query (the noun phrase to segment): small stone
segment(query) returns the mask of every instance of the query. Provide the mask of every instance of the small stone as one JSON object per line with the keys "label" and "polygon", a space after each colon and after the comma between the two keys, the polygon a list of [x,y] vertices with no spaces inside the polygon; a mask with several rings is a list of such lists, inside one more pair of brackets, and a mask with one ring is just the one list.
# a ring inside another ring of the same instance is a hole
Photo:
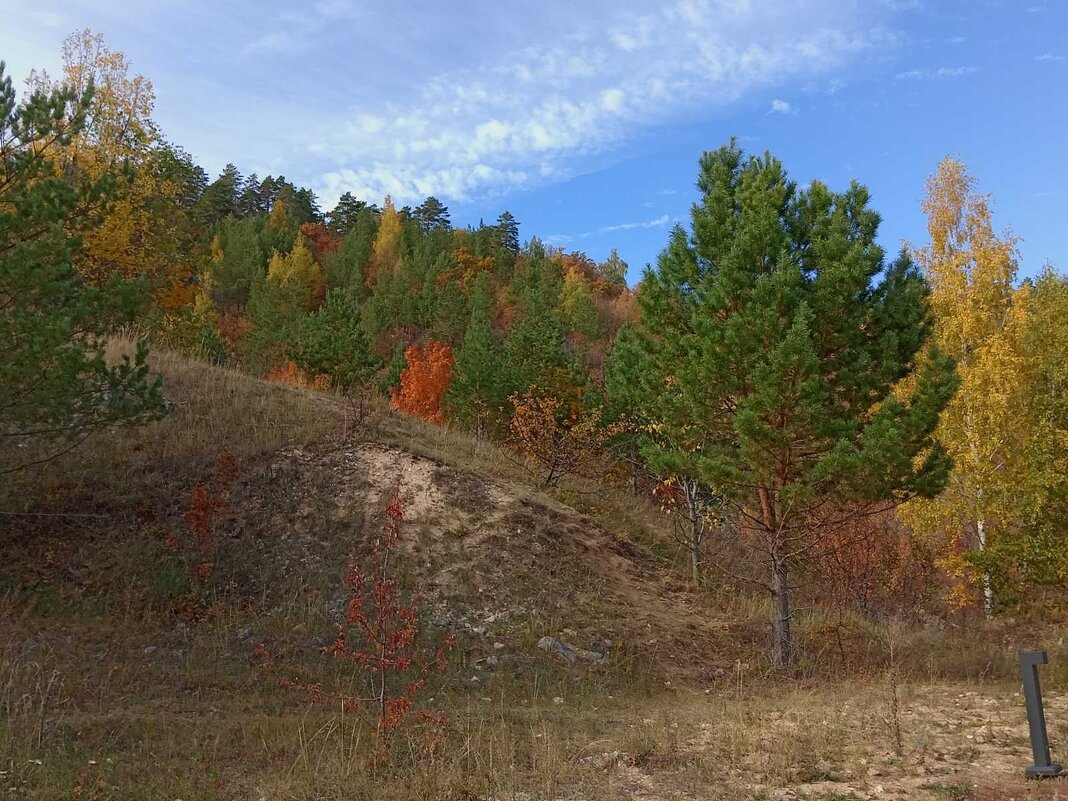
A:
{"label": "small stone", "polygon": [[561,697],[557,696],[552,699],[553,704],[556,705],[561,705],[564,703],[564,699]]}
{"label": "small stone", "polygon": [[154,653],[158,650],[156,646],[152,645],[148,645],[143,650],[146,655],[150,655]]}
{"label": "small stone", "polygon": [[504,649],[505,647],[504,643],[500,642],[495,642],[493,646],[495,650],[499,651]]}

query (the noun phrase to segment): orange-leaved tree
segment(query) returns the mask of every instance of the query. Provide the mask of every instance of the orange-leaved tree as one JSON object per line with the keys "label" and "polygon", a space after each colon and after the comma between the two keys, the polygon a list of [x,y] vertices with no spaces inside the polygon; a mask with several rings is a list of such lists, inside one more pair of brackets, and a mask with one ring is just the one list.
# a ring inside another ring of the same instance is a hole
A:
{"label": "orange-leaved tree", "polygon": [[[377,761],[396,732],[407,723],[422,724],[424,747],[433,748],[447,722],[445,716],[420,708],[417,701],[431,674],[445,670],[447,655],[457,640],[451,632],[435,642],[428,642],[420,622],[417,599],[403,593],[396,578],[396,564],[401,553],[398,542],[404,509],[396,488],[385,509],[385,523],[382,533],[372,544],[369,554],[353,552],[344,577],[348,598],[344,616],[338,627],[334,643],[323,648],[323,652],[353,665],[362,675],[362,686],[357,689],[349,685],[335,689],[326,688],[320,683],[306,683],[284,679],[282,687],[307,691],[312,702],[339,702],[346,711],[372,710],[373,737],[376,747],[372,755]],[[258,646],[256,655],[261,664],[270,665],[266,646]]]}
{"label": "orange-leaved tree", "polygon": [[422,346],[412,345],[405,352],[406,367],[401,371],[399,388],[391,390],[393,408],[401,412],[437,423],[443,422],[442,399],[450,383],[454,359],[451,347],[445,342],[431,340]]}
{"label": "orange-leaved tree", "polygon": [[584,475],[600,463],[604,455],[604,442],[622,431],[621,423],[603,425],[601,409],[597,408],[584,408],[577,404],[567,404],[561,398],[529,392],[510,395],[514,411],[510,427],[512,442],[536,467],[543,486],[553,486],[568,474]]}

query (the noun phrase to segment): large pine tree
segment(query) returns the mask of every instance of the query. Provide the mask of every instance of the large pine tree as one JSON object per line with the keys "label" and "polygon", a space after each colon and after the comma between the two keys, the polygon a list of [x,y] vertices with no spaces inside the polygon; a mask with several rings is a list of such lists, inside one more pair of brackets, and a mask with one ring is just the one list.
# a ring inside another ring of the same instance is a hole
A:
{"label": "large pine tree", "polygon": [[[931,333],[925,281],[904,254],[888,265],[876,240],[879,216],[868,207],[868,191],[856,184],[837,194],[818,181],[802,191],[789,181],[781,163],[770,155],[746,158],[733,143],[701,157],[698,185],[702,200],[693,206],[691,232],[677,226],[655,269],[647,270],[640,292],[642,353],[631,371],[646,418],[661,431],[645,448],[652,467],[665,475],[695,476],[731,502],[740,538],[761,574],[745,577],[763,584],[772,598],[772,661],[777,667],[793,664],[797,652],[792,634],[791,567],[800,556],[813,553],[821,537],[834,529],[842,502],[859,503],[938,492],[944,484],[949,464],[931,435],[956,385],[952,363],[933,350],[918,371],[914,360]],[[911,376],[908,393],[899,390],[900,382]]]}

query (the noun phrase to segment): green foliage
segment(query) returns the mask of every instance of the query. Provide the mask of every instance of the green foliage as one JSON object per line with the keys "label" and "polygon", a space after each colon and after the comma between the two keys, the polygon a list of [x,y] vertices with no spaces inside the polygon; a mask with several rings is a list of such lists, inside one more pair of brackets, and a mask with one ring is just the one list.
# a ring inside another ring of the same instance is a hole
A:
{"label": "green foliage", "polygon": [[484,436],[489,422],[495,411],[504,404],[501,346],[491,326],[490,315],[492,301],[486,276],[480,275],[472,291],[470,319],[453,369],[451,383],[445,397],[445,403],[451,417],[473,427],[479,437]]}
{"label": "green foliage", "polygon": [[346,230],[339,249],[335,252],[327,255],[323,265],[326,280],[328,288],[344,288],[354,297],[363,299],[366,295],[365,274],[371,257],[376,228],[376,218],[372,207],[362,206],[337,224]]}
{"label": "green foliage", "polygon": [[330,377],[332,386],[345,391],[361,388],[367,384],[380,365],[379,360],[371,354],[366,335],[361,327],[359,308],[344,291],[337,289],[329,291],[321,309],[300,318],[296,342],[291,354],[298,366],[310,376],[324,374]]}
{"label": "green foliage", "polygon": [[47,155],[49,144],[67,145],[83,126],[92,95],[91,87],[82,95],[69,88],[35,92],[17,104],[13,85],[0,61],[0,343],[0,434],[3,444],[0,473],[16,470],[38,457],[28,457],[19,452],[27,444],[41,440],[51,445],[51,453],[72,447],[94,431],[113,424],[136,422],[157,414],[161,406],[161,383],[149,375],[144,347],[115,365],[105,359],[106,338],[118,325],[131,323],[144,299],[140,286],[113,278],[99,287],[88,284],[75,270],[71,261],[80,244],[70,230],[94,221],[112,195],[115,184],[108,176],[76,184],[57,171]]}
{"label": "green foliage", "polygon": [[868,192],[855,183],[839,194],[818,182],[799,192],[779,162],[771,156],[745,158],[734,143],[702,156],[698,184],[703,199],[693,207],[691,235],[676,226],[655,270],[647,270],[639,295],[642,311],[641,352],[630,371],[637,408],[657,434],[646,446],[646,455],[658,473],[694,476],[731,499],[771,578],[766,585],[773,596],[774,662],[787,665],[795,658],[789,626],[789,554],[807,542],[825,505],[834,501],[867,501],[936,493],[944,483],[949,465],[931,435],[956,385],[951,362],[935,352],[918,374],[907,398],[894,395],[895,385],[913,374],[914,361],[930,329],[925,282],[904,254],[888,266],[875,240],[879,215],[867,208]]}
{"label": "green foliage", "polygon": [[245,369],[257,375],[264,375],[288,358],[288,346],[294,339],[300,319],[305,308],[306,291],[302,285],[295,281],[284,284],[263,276],[253,284],[246,310],[246,317],[252,327],[239,343],[239,350],[242,363]]}
{"label": "green foliage", "polygon": [[406,346],[404,342],[399,342],[396,347],[387,368],[378,385],[379,392],[386,397],[390,397],[392,392],[400,387],[402,373],[408,364],[405,355]]}
{"label": "green foliage", "polygon": [[267,252],[260,241],[261,219],[252,218],[240,220],[229,216],[220,225],[218,235],[218,252],[212,254],[211,268],[214,285],[214,300],[220,309],[241,308],[247,303],[253,285],[267,274]]}

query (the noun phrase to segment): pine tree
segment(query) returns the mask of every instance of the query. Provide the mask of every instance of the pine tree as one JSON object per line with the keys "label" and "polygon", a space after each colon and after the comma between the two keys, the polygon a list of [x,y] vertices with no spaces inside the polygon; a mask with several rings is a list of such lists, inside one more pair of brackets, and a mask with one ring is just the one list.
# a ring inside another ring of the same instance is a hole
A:
{"label": "pine tree", "polygon": [[519,228],[518,224],[512,214],[505,210],[498,218],[496,228],[497,228],[498,242],[500,248],[512,254],[516,254],[520,251]]}
{"label": "pine tree", "polygon": [[381,394],[389,398],[399,387],[401,375],[407,364],[405,356],[406,344],[400,341],[396,346],[386,370],[379,383],[378,388]]}
{"label": "pine tree", "polygon": [[[644,451],[656,473],[697,478],[730,503],[742,538],[766,576],[761,580],[772,600],[772,661],[775,666],[790,666],[797,656],[792,633],[791,571],[798,554],[809,554],[838,520],[832,519],[843,500],[868,503],[918,494],[935,495],[944,485],[949,464],[931,434],[956,385],[951,362],[933,350],[914,374],[914,360],[930,334],[925,282],[904,253],[889,266],[875,241],[879,215],[867,208],[868,194],[859,184],[837,194],[818,182],[799,192],[773,156],[745,158],[733,143],[701,158],[698,186],[703,198],[693,207],[691,234],[676,226],[655,270],[647,270],[638,296],[642,307],[640,368],[633,377],[644,415],[661,434]],[[899,398],[894,387],[911,376],[910,393]]]}
{"label": "pine tree", "polygon": [[114,184],[105,176],[73,183],[50,159],[50,145],[67,146],[82,132],[92,100],[91,88],[80,92],[70,87],[35,91],[18,104],[13,86],[0,61],[0,225],[0,385],[0,475],[69,450],[93,432],[109,425],[141,421],[158,413],[162,402],[159,380],[149,376],[144,346],[116,365],[105,360],[106,340],[116,326],[132,322],[143,299],[136,284],[123,283],[116,277],[99,287],[87,283],[75,270],[73,260],[80,244],[76,232],[105,208]]}
{"label": "pine tree", "polygon": [[444,402],[451,418],[473,426],[476,435],[480,440],[486,436],[489,422],[504,402],[501,347],[491,326],[491,311],[492,299],[485,274],[479,274],[472,292],[470,317],[456,361],[450,386]]}
{"label": "pine tree", "polygon": [[224,311],[243,307],[248,300],[253,284],[265,276],[267,259],[259,235],[259,220],[226,218],[219,226],[219,231],[213,239],[211,247],[211,268],[213,280],[212,296],[217,306]]}
{"label": "pine tree", "polygon": [[451,225],[448,208],[433,196],[430,196],[412,212],[412,217],[423,232],[440,231],[451,231]]}
{"label": "pine tree", "polygon": [[227,164],[218,178],[208,186],[202,195],[195,210],[200,221],[206,225],[211,225],[223,220],[226,216],[236,215],[238,211],[238,199],[242,186],[242,176],[234,164]]}
{"label": "pine tree", "polygon": [[356,198],[349,192],[345,192],[340,198],[334,209],[327,214],[327,227],[338,236],[345,237],[351,232],[364,212],[370,212],[372,220],[380,213],[377,207]]}
{"label": "pine tree", "polygon": [[371,354],[366,335],[361,327],[359,308],[344,291],[336,289],[328,292],[324,303],[318,310],[301,318],[292,355],[298,366],[310,376],[328,375],[333,387],[347,392],[358,391],[365,387],[380,365],[379,360]]}
{"label": "pine tree", "polygon": [[256,174],[252,173],[243,181],[235,202],[235,216],[242,217],[251,217],[267,213],[268,209],[263,201],[262,186]]}

